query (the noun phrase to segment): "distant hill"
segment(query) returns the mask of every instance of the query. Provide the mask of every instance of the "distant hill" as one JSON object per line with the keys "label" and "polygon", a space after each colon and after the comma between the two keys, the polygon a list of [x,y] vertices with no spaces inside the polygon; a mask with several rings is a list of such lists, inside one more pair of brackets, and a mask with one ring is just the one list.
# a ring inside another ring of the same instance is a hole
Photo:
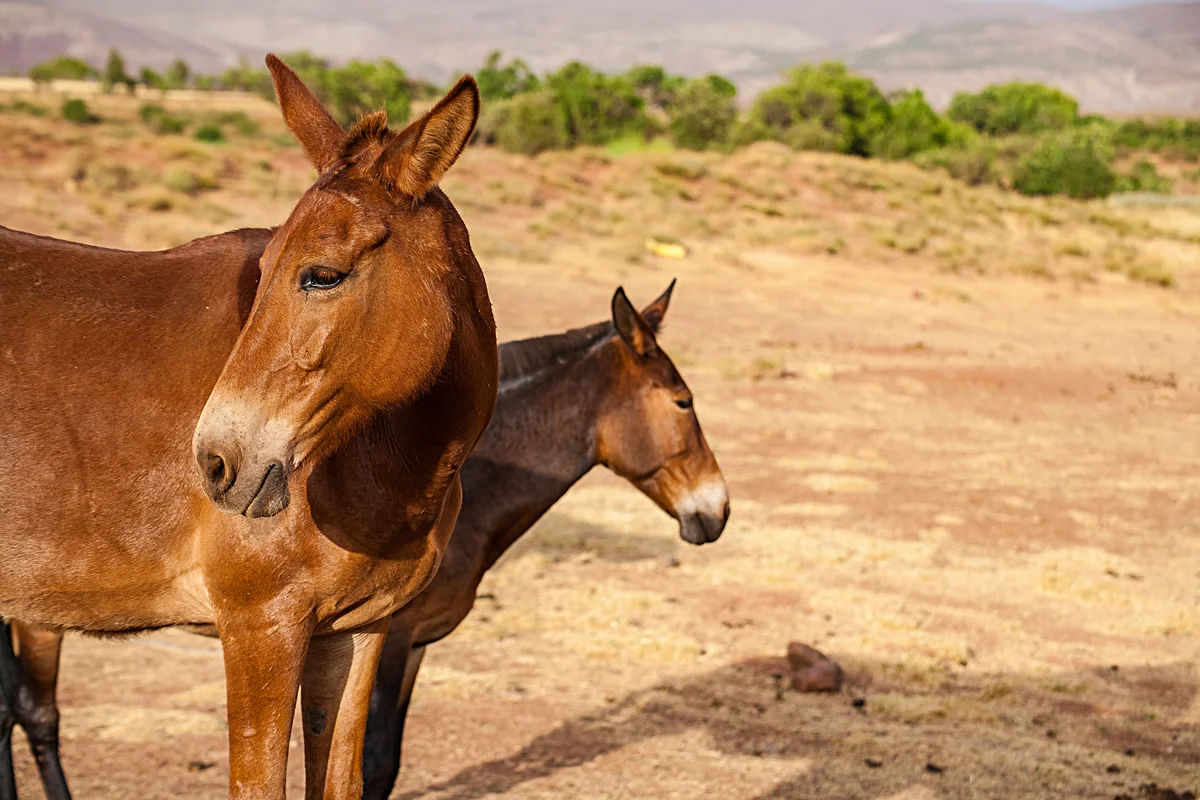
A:
{"label": "distant hill", "polygon": [[587,4],[547,0],[467,0],[418,6],[403,0],[212,0],[201,3],[131,0],[44,0],[40,3],[0,1],[0,70],[20,70],[64,50],[99,63],[110,46],[118,46],[131,64],[162,65],[178,54],[203,71],[212,71],[244,55],[258,61],[266,50],[310,49],[338,60],[390,56],[414,73],[440,81],[478,65],[492,48],[521,56],[538,69],[552,69],[575,57],[611,71],[651,61],[683,73],[722,72],[737,81],[745,97],[777,80],[780,70],[804,60],[840,57],[890,88],[921,86],[937,104],[945,104],[954,92],[1009,79],[1038,80],[1057,85],[1078,97],[1086,111],[1200,113],[1200,3],[1155,3],[1093,11],[1065,10],[1037,2],[957,2],[953,0],[817,0],[594,0]]}

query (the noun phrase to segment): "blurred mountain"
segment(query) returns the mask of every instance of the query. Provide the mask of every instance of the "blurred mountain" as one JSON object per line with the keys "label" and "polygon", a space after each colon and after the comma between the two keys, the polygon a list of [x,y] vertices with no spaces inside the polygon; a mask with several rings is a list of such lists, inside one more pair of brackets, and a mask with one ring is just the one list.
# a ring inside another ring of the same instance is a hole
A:
{"label": "blurred mountain", "polygon": [[21,70],[63,50],[100,63],[109,46],[118,47],[131,65],[162,65],[178,54],[202,71],[212,71],[244,54],[257,62],[266,50],[286,51],[307,48],[336,60],[390,56],[414,73],[439,81],[478,65],[492,48],[521,57],[543,71],[577,58],[611,71],[651,61],[683,73],[719,72],[734,78],[746,96],[777,80],[781,70],[806,59],[841,58],[891,88],[922,86],[936,103],[945,103],[954,92],[1008,79],[1042,80],[1074,93],[1089,112],[1200,112],[1200,2],[1163,2],[1112,7],[1102,0],[1059,0],[1068,9],[1045,3],[938,0],[737,0],[595,0],[587,5],[550,0],[461,0],[439,4],[394,0],[212,0],[201,3],[160,0],[43,0],[39,3],[0,1],[0,70]]}

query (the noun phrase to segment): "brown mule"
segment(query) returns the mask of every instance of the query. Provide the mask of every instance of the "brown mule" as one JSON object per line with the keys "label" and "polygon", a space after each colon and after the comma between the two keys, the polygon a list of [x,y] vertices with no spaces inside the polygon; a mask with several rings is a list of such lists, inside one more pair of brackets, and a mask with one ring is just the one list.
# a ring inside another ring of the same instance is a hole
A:
{"label": "brown mule", "polygon": [[361,791],[361,752],[370,689],[390,615],[426,585],[440,561],[461,505],[460,466],[491,419],[497,382],[495,331],[485,284],[462,221],[436,184],[462,151],[478,116],[478,89],[466,78],[425,116],[401,132],[389,131],[381,114],[368,116],[345,134],[287,66],[268,56],[284,117],[321,175],[263,249],[255,234],[226,235],[155,255],[108,251],[0,230],[6,287],[0,297],[0,442],[7,457],[0,469],[0,491],[7,500],[0,527],[0,614],[44,627],[124,634],[171,625],[216,625],[223,642],[228,696],[231,798],[283,798],[292,713],[301,692],[308,797],[357,798]]}
{"label": "brown mule", "polygon": [[717,540],[729,517],[729,501],[724,479],[699,425],[690,391],[667,354],[658,346],[655,335],[668,308],[671,288],[639,315],[620,289],[612,299],[612,321],[556,335],[502,345],[499,400],[493,422],[463,469],[464,505],[440,570],[427,588],[393,616],[372,696],[364,758],[364,800],[387,800],[399,771],[403,730],[410,699],[426,646],[450,634],[471,611],[480,581],[496,560],[581,478],[599,463],[632,483],[679,522],[681,537],[696,545]]}
{"label": "brown mule", "polygon": [[[728,499],[721,473],[700,429],[686,386],[661,347],[639,358],[627,342],[649,343],[622,291],[614,297],[614,320],[563,334],[504,344],[500,348],[502,383],[496,413],[481,442],[462,468],[465,501],[440,570],[428,587],[393,617],[385,657],[379,665],[365,742],[364,798],[378,800],[388,797],[398,774],[402,736],[408,704],[426,646],[452,632],[470,612],[480,580],[497,559],[605,454],[608,468],[636,482],[650,463],[657,475],[636,485],[680,521],[682,537],[695,543],[717,539],[728,517]],[[17,713],[38,761],[57,763],[57,711],[54,698],[61,633],[17,626],[29,700]],[[639,315],[653,337],[662,323],[673,285]],[[68,800],[65,785],[59,794],[43,769],[45,789],[51,800]]]}

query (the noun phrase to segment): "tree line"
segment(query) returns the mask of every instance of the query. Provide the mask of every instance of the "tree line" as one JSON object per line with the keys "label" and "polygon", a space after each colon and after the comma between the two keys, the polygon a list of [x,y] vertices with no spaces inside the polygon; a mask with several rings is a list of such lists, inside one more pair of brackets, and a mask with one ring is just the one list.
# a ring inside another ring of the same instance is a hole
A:
{"label": "tree line", "polygon": [[[694,77],[669,74],[662,66],[640,65],[621,73],[605,73],[577,61],[540,75],[519,59],[509,59],[493,51],[475,73],[485,104],[476,140],[525,155],[580,146],[665,141],[679,149],[728,151],[760,141],[777,141],[797,150],[824,151],[869,158],[913,161],[923,167],[941,169],[970,184],[992,183],[1033,195],[1061,194],[1079,198],[1103,197],[1116,191],[1165,191],[1170,185],[1146,159],[1124,174],[1113,166],[1121,154],[1155,152],[1168,159],[1200,161],[1200,121],[1169,118],[1117,120],[1080,114],[1076,99],[1043,84],[1013,82],[957,94],[943,114],[933,108],[919,89],[886,93],[875,82],[837,62],[798,65],[780,83],[758,94],[744,112],[739,108],[735,84],[716,74]],[[305,50],[284,57],[344,125],[368,110],[384,107],[392,120],[408,119],[413,100],[439,96],[441,87],[413,77],[389,58],[336,65]],[[136,79],[127,73],[121,54],[113,49],[102,71],[69,56],[34,66],[29,75],[36,81],[66,78],[99,80],[108,92],[120,87],[223,89],[250,91],[273,97],[269,73],[243,62],[217,75],[196,75],[179,58],[162,73],[143,67]]]}

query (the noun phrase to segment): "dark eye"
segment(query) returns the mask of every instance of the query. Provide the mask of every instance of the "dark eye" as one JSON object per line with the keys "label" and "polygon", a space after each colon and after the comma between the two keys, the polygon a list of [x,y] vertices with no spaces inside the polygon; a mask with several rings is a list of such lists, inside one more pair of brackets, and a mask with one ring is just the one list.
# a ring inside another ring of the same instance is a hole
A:
{"label": "dark eye", "polygon": [[676,405],[681,409],[686,410],[691,409],[693,405],[693,398],[684,398],[676,401]]}
{"label": "dark eye", "polygon": [[346,278],[345,274],[326,267],[313,267],[306,270],[301,276],[300,285],[304,291],[316,291],[329,290],[338,286]]}

